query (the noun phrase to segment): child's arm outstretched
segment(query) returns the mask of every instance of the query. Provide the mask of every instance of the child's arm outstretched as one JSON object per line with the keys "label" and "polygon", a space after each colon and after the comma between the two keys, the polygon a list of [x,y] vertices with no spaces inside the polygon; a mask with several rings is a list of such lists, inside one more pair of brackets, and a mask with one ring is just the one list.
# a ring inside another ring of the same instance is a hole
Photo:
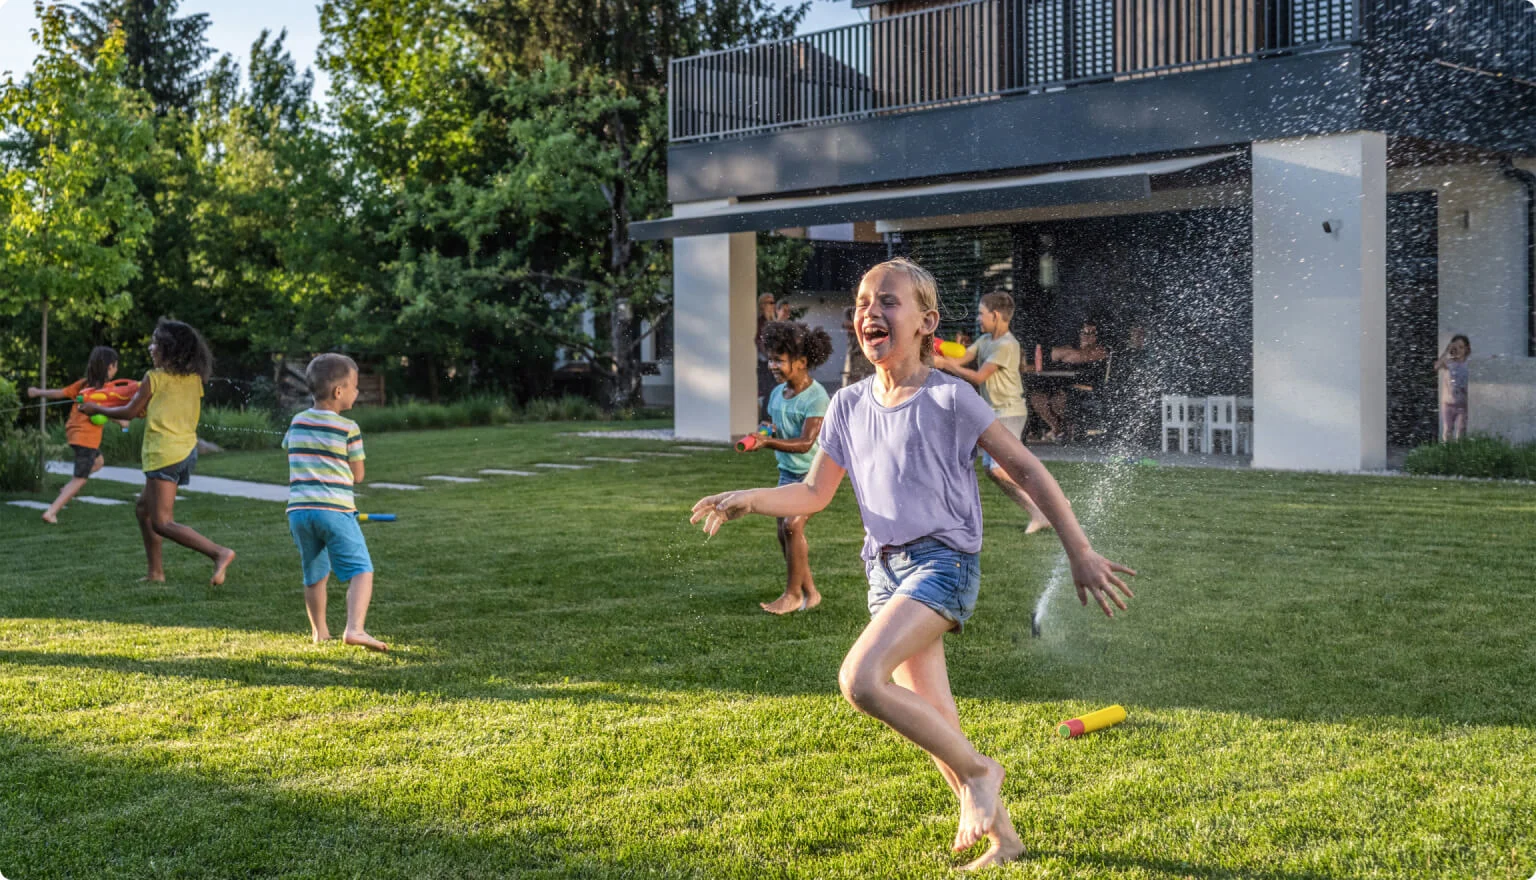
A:
{"label": "child's arm outstretched", "polygon": [[115,407],[103,407],[88,401],[78,404],[79,411],[87,416],[100,414],[114,420],[134,419],[142,417],[152,396],[150,376],[146,374],[134,396],[125,404]]}
{"label": "child's arm outstretched", "polygon": [[50,400],[59,400],[70,399],[70,396],[65,389],[47,389],[33,386],[27,389],[27,395],[29,399],[34,399],[40,397]]}
{"label": "child's arm outstretched", "polygon": [[1051,523],[1067,552],[1080,602],[1086,606],[1090,592],[1108,617],[1114,617],[1111,603],[1123,610],[1127,607],[1123,599],[1112,590],[1111,585],[1127,598],[1134,596],[1133,592],[1114,572],[1136,575],[1134,570],[1105,558],[1095,552],[1073,513],[1069,503],[1051,474],[1017,437],[998,422],[994,422],[980,435],[979,444],[1024,490],[1035,502]]}
{"label": "child's arm outstretched", "polygon": [[694,503],[690,523],[704,522],[704,531],[713,536],[725,522],[739,518],[749,513],[779,518],[812,515],[819,512],[829,504],[846,472],[822,451],[817,452],[804,482],[772,488],[732,491],[709,496]]}

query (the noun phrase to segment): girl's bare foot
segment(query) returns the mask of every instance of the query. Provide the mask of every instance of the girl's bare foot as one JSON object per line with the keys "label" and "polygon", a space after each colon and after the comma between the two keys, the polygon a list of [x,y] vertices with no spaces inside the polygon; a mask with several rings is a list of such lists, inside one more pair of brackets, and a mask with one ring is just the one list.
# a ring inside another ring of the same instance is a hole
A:
{"label": "girl's bare foot", "polygon": [[1005,770],[1001,765],[982,755],[985,771],[979,776],[961,780],[961,814],[953,851],[959,853],[969,848],[993,831],[1002,806],[1000,792],[1005,776]]}
{"label": "girl's bare foot", "polygon": [[374,638],[364,631],[352,632],[344,632],[343,641],[346,645],[359,646],[378,652],[388,652],[387,644]]}
{"label": "girl's bare foot", "polygon": [[821,605],[822,598],[821,594],[813,587],[805,587],[805,600],[802,610],[809,610]]}
{"label": "girl's bare foot", "polygon": [[219,586],[224,583],[227,570],[236,557],[235,551],[226,548],[218,555],[214,572],[210,580],[211,586]]}
{"label": "girl's bare foot", "polygon": [[52,511],[46,511],[41,514],[41,519],[46,523],[51,524],[57,524],[57,515]]}
{"label": "girl's bare foot", "polygon": [[802,594],[786,592],[770,603],[759,603],[761,608],[766,612],[780,616],[804,610],[808,607],[808,599]]}
{"label": "girl's bare foot", "polygon": [[998,820],[995,829],[987,835],[990,842],[988,848],[981,856],[959,869],[966,871],[974,871],[1015,860],[1023,856],[1024,848],[1022,842],[1018,837],[1005,808],[1000,803]]}
{"label": "girl's bare foot", "polygon": [[312,631],[312,639],[313,643],[318,644],[331,640],[331,636],[328,632]]}
{"label": "girl's bare foot", "polygon": [[162,583],[166,580],[164,572],[151,572],[139,580],[140,583]]}

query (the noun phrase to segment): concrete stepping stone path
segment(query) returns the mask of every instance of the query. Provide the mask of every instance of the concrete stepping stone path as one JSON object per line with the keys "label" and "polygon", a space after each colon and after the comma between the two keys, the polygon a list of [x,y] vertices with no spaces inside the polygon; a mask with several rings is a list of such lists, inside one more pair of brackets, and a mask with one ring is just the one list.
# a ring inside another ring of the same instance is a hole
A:
{"label": "concrete stepping stone path", "polygon": [[[223,478],[199,476],[194,475],[182,490],[191,493],[201,493],[286,503],[288,499],[288,488],[286,484],[271,484]],[[96,472],[92,478],[138,486],[145,484],[142,471],[131,468],[108,466]],[[69,475],[73,473],[72,462],[47,462],[48,473]]]}
{"label": "concrete stepping stone path", "polygon": [[27,500],[15,500],[6,503],[10,506],[45,511],[49,508],[49,504],[43,502]]}
{"label": "concrete stepping stone path", "polygon": [[74,501],[86,504],[107,506],[127,504],[129,502],[123,500],[94,496],[83,495],[75,497]]}
{"label": "concrete stepping stone path", "polygon": [[445,475],[429,475],[423,479],[445,482],[462,484],[467,483],[477,483],[483,481],[479,478],[453,476]]}
{"label": "concrete stepping stone path", "polygon": [[597,462],[626,463],[640,463],[640,459],[615,457],[593,456],[585,456],[582,460]]}
{"label": "concrete stepping stone path", "polygon": [[535,472],[507,469],[488,468],[477,471],[483,475],[502,476],[512,476],[529,477],[539,475]]}
{"label": "concrete stepping stone path", "polygon": [[411,484],[384,482],[371,482],[364,485],[371,488],[407,491],[415,491],[424,489],[423,486]]}
{"label": "concrete stepping stone path", "polygon": [[590,469],[589,465],[562,464],[554,463],[537,463],[533,467],[550,469],[573,470]]}

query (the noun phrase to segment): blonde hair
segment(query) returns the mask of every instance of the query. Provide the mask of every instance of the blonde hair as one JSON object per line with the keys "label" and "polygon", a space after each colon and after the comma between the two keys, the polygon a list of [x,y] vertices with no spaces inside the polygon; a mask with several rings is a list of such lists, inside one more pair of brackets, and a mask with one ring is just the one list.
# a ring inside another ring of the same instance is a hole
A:
{"label": "blonde hair", "polygon": [[[910,259],[903,257],[898,257],[878,264],[872,267],[860,278],[860,289],[868,278],[878,272],[900,273],[908,280],[915,294],[919,310],[923,312],[938,310],[938,296],[937,283],[933,274]],[[922,361],[927,365],[932,362],[935,333],[924,334],[920,348]]]}

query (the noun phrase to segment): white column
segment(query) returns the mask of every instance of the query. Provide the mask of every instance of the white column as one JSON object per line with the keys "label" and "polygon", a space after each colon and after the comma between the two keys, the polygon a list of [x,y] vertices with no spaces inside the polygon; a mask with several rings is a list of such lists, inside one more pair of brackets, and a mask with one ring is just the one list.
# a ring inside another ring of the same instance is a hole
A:
{"label": "white column", "polygon": [[1374,131],[1252,144],[1253,235],[1254,467],[1289,469],[1353,470],[1384,468],[1386,456],[1385,304],[1386,214],[1386,137]]}
{"label": "white column", "polygon": [[[724,442],[751,432],[757,423],[756,374],[756,235],[750,232],[675,238],[673,253],[675,430],[677,438]],[[722,201],[674,205],[674,216],[683,216],[722,206]]]}

